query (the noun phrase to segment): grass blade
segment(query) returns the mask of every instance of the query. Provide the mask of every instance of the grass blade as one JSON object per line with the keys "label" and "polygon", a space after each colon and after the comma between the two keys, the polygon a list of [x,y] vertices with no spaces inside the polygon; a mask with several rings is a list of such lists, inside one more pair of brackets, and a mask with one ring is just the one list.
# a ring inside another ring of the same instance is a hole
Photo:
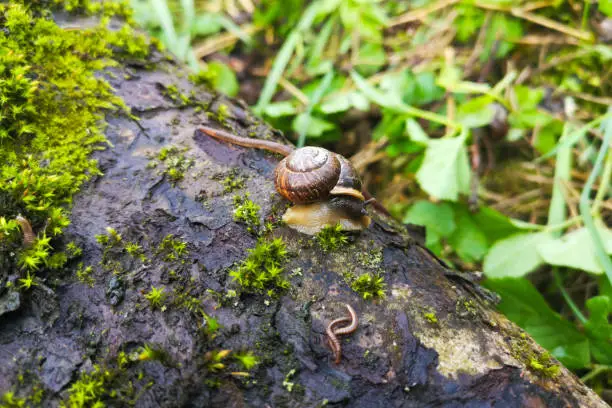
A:
{"label": "grass blade", "polygon": [[291,33],[283,44],[277,55],[263,88],[259,99],[254,109],[260,116],[270,102],[274,94],[279,81],[295,49],[297,43],[300,38],[302,32],[309,28],[317,15],[322,2],[314,2],[306,10],[296,28]]}
{"label": "grass blade", "polygon": [[166,38],[167,44],[166,44],[169,49],[173,49],[177,44],[177,37],[171,13],[165,0],[152,0],[152,6],[158,17],[162,27],[164,33]]}
{"label": "grass blade", "polygon": [[305,143],[307,129],[309,124],[313,107],[319,103],[322,97],[325,92],[329,87],[333,79],[334,75],[334,71],[328,71],[321,81],[321,82],[315,90],[310,100],[306,111],[307,115],[307,120],[304,125],[299,131],[299,136],[297,144],[297,148],[303,147]]}
{"label": "grass blade", "polygon": [[[596,228],[589,204],[589,199],[593,185],[601,169],[605,157],[609,154],[612,141],[612,117],[604,122],[605,133],[604,138],[593,169],[586,182],[580,197],[579,207],[585,226],[591,234],[595,247],[595,252],[598,259],[603,267],[608,280],[612,283],[612,262],[607,254],[600,236]],[[610,110],[607,115],[603,116],[608,116],[611,112]]]}

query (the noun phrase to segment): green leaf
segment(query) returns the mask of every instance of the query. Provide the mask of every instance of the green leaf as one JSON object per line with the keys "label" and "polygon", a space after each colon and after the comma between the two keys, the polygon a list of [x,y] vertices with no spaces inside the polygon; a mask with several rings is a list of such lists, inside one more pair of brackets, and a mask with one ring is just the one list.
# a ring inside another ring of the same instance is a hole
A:
{"label": "green leaf", "polygon": [[489,207],[482,206],[476,213],[472,214],[473,219],[480,229],[486,236],[489,242],[494,242],[505,238],[520,231],[511,221],[507,216]]}
{"label": "green leaf", "polygon": [[356,67],[357,71],[364,75],[370,75],[376,73],[386,62],[386,54],[382,45],[368,42],[362,45],[359,51],[359,56],[358,63]]}
{"label": "green leaf", "polygon": [[213,88],[229,96],[235,96],[239,90],[239,85],[234,72],[230,67],[218,61],[212,61],[207,64],[208,72],[213,74],[211,81]]}
{"label": "green leaf", "polygon": [[410,139],[414,142],[420,143],[427,144],[430,140],[428,136],[420,125],[416,120],[412,118],[408,118],[405,122],[406,127],[406,131]]}
{"label": "green leaf", "polygon": [[612,0],[599,0],[598,8],[600,12],[604,14],[609,17],[612,17]]}
{"label": "green leaf", "polygon": [[218,33],[223,27],[218,19],[218,15],[209,13],[204,13],[196,16],[192,23],[191,28],[191,34],[194,36],[207,36]]}
{"label": "green leaf", "polygon": [[539,232],[535,233],[526,233],[516,234],[495,243],[485,258],[483,268],[486,275],[491,278],[516,277],[521,277],[532,271],[544,263],[543,259],[538,253],[537,246],[553,239],[550,233],[546,232]]}
{"label": "green leaf", "polygon": [[[595,252],[595,247],[592,237],[587,228],[583,227],[565,235],[558,239],[543,242],[538,245],[538,251],[541,256],[548,264],[584,270],[591,273],[600,274],[604,272],[603,268],[599,261]],[[602,239],[607,254],[612,254],[612,232],[601,223],[597,223],[596,227],[599,234]]]}
{"label": "green leaf", "polygon": [[335,129],[336,125],[333,123],[317,117],[303,113],[297,116],[296,116],[291,127],[298,133],[305,130],[305,135],[308,137],[319,137],[323,135],[327,131]]}
{"label": "green leaf", "polygon": [[523,32],[521,21],[519,19],[509,16],[504,13],[495,13],[492,18],[490,25],[486,31],[484,49],[480,54],[480,60],[484,61],[488,60],[495,44],[498,44],[494,58],[503,58],[508,52],[514,48],[513,42],[522,38]]}
{"label": "green leaf", "polygon": [[411,223],[424,226],[435,232],[442,237],[448,237],[455,231],[456,227],[454,219],[454,211],[451,205],[447,203],[442,203],[436,204],[424,200],[420,200],[410,207],[403,220],[406,223]]}
{"label": "green leaf", "polygon": [[586,305],[589,311],[589,318],[585,324],[585,329],[587,334],[591,340],[591,351],[596,360],[603,364],[612,364],[612,326],[609,322],[609,316],[612,311],[612,300],[607,296],[597,296],[587,300]]}
{"label": "green leaf", "polygon": [[424,160],[416,175],[418,181],[420,185],[428,194],[439,199],[444,199],[456,202],[460,193],[468,194],[470,185],[470,171],[467,153],[464,143],[466,137],[456,137],[452,138],[438,139],[429,141]]}
{"label": "green leaf", "polygon": [[454,232],[449,238],[449,244],[465,262],[472,262],[481,260],[488,250],[488,243],[487,238],[474,221],[468,210],[462,205],[455,205],[455,220],[457,227]]}
{"label": "green leaf", "polygon": [[508,318],[516,323],[526,331],[543,347],[550,351],[552,355],[558,359],[569,368],[577,369],[585,367],[590,363],[589,346],[589,341],[572,323],[564,319],[552,310],[538,291],[527,279],[506,278],[504,279],[487,279],[484,284],[488,288],[498,293],[502,299],[498,307]]}
{"label": "green leaf", "polygon": [[540,88],[533,89],[526,86],[520,85],[516,85],[513,89],[514,93],[516,97],[517,104],[520,110],[531,110],[536,109],[538,105],[544,96],[544,90]]}
{"label": "green leaf", "polygon": [[541,153],[545,154],[553,149],[557,145],[557,141],[562,133],[563,125],[561,121],[556,120],[552,120],[544,126],[539,129],[535,135],[533,142],[534,147]]}
{"label": "green leaf", "polygon": [[265,114],[270,117],[274,117],[291,116],[297,114],[297,108],[292,102],[286,101],[279,102],[273,103],[268,104],[264,110]]}
{"label": "green leaf", "polygon": [[359,110],[365,111],[369,109],[369,101],[358,91],[347,93],[338,93],[332,96],[326,101],[320,105],[319,109],[322,113],[329,114],[347,111],[352,107]]}
{"label": "green leaf", "polygon": [[492,98],[488,96],[481,96],[472,99],[465,103],[461,104],[457,110],[457,120],[467,127],[473,128],[486,126],[492,122],[495,114],[495,110],[492,105]]}

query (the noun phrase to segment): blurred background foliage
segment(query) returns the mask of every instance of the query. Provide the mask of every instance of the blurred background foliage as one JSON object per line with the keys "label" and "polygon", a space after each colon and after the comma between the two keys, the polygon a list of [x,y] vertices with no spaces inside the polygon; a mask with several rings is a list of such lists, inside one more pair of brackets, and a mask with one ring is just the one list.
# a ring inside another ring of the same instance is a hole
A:
{"label": "blurred background foliage", "polygon": [[249,102],[255,112],[298,144],[324,145],[351,158],[364,177],[367,188],[401,221],[427,226],[426,246],[447,262],[463,271],[484,272],[484,285],[502,295],[500,309],[605,398],[612,401],[612,261],[612,202],[609,198],[612,170],[612,0],[593,1],[537,0],[417,0],[409,2],[388,0],[132,0],[136,20],[214,89]]}

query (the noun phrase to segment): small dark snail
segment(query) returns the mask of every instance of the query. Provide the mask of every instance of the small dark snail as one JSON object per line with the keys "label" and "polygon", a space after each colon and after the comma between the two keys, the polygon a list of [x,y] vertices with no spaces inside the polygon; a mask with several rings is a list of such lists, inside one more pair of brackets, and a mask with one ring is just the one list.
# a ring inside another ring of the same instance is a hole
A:
{"label": "small dark snail", "polygon": [[305,147],[297,149],[293,147],[274,142],[240,137],[224,131],[207,127],[199,127],[200,131],[212,137],[232,144],[263,149],[285,155],[275,169],[274,178],[275,186],[279,194],[295,204],[283,215],[283,220],[299,231],[310,234],[317,233],[324,225],[340,223],[345,230],[360,230],[366,228],[370,222],[365,206],[369,203],[362,194],[362,182],[353,166],[345,157],[320,147]]}

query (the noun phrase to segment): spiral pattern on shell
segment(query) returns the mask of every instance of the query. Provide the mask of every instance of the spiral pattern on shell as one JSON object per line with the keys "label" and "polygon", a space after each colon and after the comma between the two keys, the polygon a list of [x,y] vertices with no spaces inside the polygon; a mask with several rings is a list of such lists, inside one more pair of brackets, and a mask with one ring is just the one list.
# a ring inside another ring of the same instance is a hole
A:
{"label": "spiral pattern on shell", "polygon": [[325,199],[337,183],[340,176],[341,164],[336,154],[320,147],[305,147],[296,150],[281,161],[275,169],[275,186],[280,195],[297,204],[303,204]]}

